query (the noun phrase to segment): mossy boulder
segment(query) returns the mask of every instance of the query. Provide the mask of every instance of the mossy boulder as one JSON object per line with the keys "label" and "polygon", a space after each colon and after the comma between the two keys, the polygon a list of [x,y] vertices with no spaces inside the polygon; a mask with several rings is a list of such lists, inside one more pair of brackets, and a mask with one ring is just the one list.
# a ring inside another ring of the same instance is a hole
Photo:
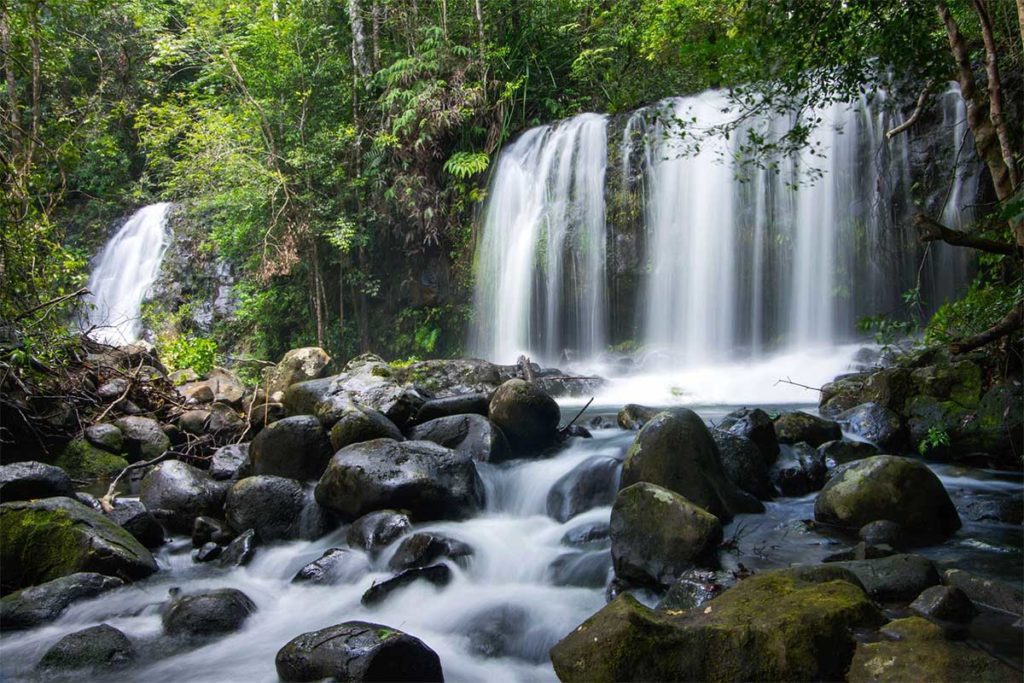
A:
{"label": "mossy boulder", "polygon": [[855,531],[872,521],[883,519],[895,522],[903,528],[908,544],[927,544],[943,540],[960,528],[961,522],[955,507],[939,479],[923,462],[910,458],[887,455],[877,455],[849,464],[837,470],[815,500],[815,519]]}
{"label": "mossy boulder", "polygon": [[535,384],[519,379],[510,379],[502,384],[491,399],[489,407],[489,419],[498,426],[507,438],[513,449],[520,454],[533,455],[555,442],[560,418],[560,409],[554,399],[545,391]]}
{"label": "mossy boulder", "polygon": [[97,447],[82,438],[78,438],[71,441],[54,463],[74,479],[89,480],[109,478],[115,476],[128,466],[129,462],[124,458]]}
{"label": "mossy boulder", "polygon": [[163,429],[160,423],[151,418],[133,415],[119,419],[114,423],[122,432],[125,451],[129,461],[150,460],[161,455],[171,447],[170,439]]}
{"label": "mossy boulder", "polygon": [[85,429],[84,434],[85,438],[93,445],[114,454],[121,454],[124,450],[124,437],[121,431],[116,425],[109,423],[102,423],[92,425]]}
{"label": "mossy boulder", "polygon": [[911,617],[890,622],[881,632],[888,640],[858,644],[846,679],[852,683],[873,683],[915,681],[969,681],[982,683],[997,682],[1020,682],[1021,674],[987,653],[958,642],[944,640],[940,627],[919,617]]}
{"label": "mossy boulder", "polygon": [[842,438],[841,427],[834,421],[801,411],[792,411],[780,415],[774,422],[776,434],[779,442],[785,444],[793,444],[804,442],[815,448],[826,442]]}
{"label": "mossy boulder", "polygon": [[644,606],[628,595],[620,595],[550,650],[557,677],[564,682],[643,681],[648,680],[701,681],[841,680],[854,653],[855,643],[850,633],[851,628],[878,625],[881,615],[858,586],[844,580],[826,580],[817,584],[813,575],[804,578],[788,570],[760,573],[743,581],[701,607],[680,613],[658,612]]}
{"label": "mossy boulder", "polygon": [[862,402],[861,395],[866,380],[869,375],[864,372],[838,378],[822,387],[819,403],[819,412],[826,417],[832,417],[857,405]]}
{"label": "mossy boulder", "polygon": [[611,550],[614,567],[618,578],[637,583],[668,585],[695,563],[707,563],[713,560],[715,550],[722,539],[722,526],[717,518],[678,494],[654,484],[640,482],[620,490],[612,508],[610,526]]}
{"label": "mossy boulder", "polygon": [[59,671],[88,670],[98,672],[120,669],[132,663],[136,657],[136,652],[132,643],[124,633],[106,624],[102,624],[66,635],[46,651],[36,668],[41,671],[51,673]]}
{"label": "mossy boulder", "polygon": [[724,521],[728,521],[739,512],[763,512],[763,505],[754,497],[742,491],[729,480],[723,469],[717,447],[707,427],[697,414],[687,409],[677,409],[660,413],[647,422],[637,435],[626,456],[621,477],[621,489],[639,482],[649,482],[673,491]]}
{"label": "mossy boulder", "polygon": [[299,382],[318,378],[331,361],[331,357],[322,349],[318,347],[305,347],[287,351],[277,365],[266,369],[263,373],[267,393],[272,394],[279,391],[284,392],[290,386]]}
{"label": "mossy boulder", "polygon": [[627,404],[617,413],[617,425],[623,429],[634,431],[641,429],[645,424],[661,411],[657,408],[649,407],[637,404]]}
{"label": "mossy boulder", "polygon": [[113,576],[129,581],[143,578],[157,571],[157,565],[149,551],[130,534],[102,514],[70,498],[56,497],[26,502],[20,501],[0,505],[0,564],[3,568],[0,589],[4,595],[19,589],[39,584],[78,572],[92,572]]}
{"label": "mossy boulder", "polygon": [[[318,416],[324,424],[326,419],[334,424],[329,426],[331,447],[335,452],[349,445],[379,438],[388,438],[400,441],[404,438],[400,430],[380,412],[360,406],[346,399],[340,407],[327,409]],[[321,404],[321,410],[326,405],[334,405],[336,401]]]}
{"label": "mossy boulder", "polygon": [[977,407],[981,397],[981,368],[967,359],[959,362],[937,364],[914,369],[911,375],[915,394],[931,396],[943,401],[949,401],[967,409]]}
{"label": "mossy boulder", "polygon": [[856,575],[870,597],[876,600],[888,602],[898,601],[909,602],[926,589],[939,584],[941,580],[939,573],[932,561],[922,556],[907,554],[896,554],[885,557],[831,563]]}
{"label": "mossy boulder", "polygon": [[897,413],[902,413],[905,402],[915,391],[914,381],[911,375],[912,370],[902,367],[886,368],[872,374],[865,379],[858,402],[873,402],[883,406]]}

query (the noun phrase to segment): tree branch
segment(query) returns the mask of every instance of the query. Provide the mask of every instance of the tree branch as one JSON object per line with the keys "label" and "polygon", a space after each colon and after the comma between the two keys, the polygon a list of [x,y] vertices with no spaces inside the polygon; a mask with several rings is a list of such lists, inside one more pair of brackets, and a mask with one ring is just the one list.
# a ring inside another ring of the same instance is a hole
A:
{"label": "tree branch", "polygon": [[931,79],[921,92],[917,100],[915,108],[911,115],[902,123],[886,132],[886,139],[890,140],[901,133],[905,131],[915,124],[923,112],[929,100],[932,90],[937,81]]}
{"label": "tree branch", "polygon": [[1022,256],[1022,247],[1012,244],[980,237],[967,233],[948,228],[934,219],[919,212],[914,219],[914,225],[917,231],[919,242],[924,243],[939,241],[955,246],[972,248],[982,251],[1018,258]]}
{"label": "tree branch", "polygon": [[996,133],[1012,187],[1016,189],[1020,183],[1015,157],[1011,145],[1006,125],[1002,115],[1002,89],[997,57],[998,52],[993,34],[991,18],[987,9],[986,3],[982,0],[974,0],[973,4],[980,21],[986,56],[986,73],[988,82],[987,87],[989,98],[989,116]]}
{"label": "tree branch", "polygon": [[950,349],[953,354],[963,354],[991,343],[1021,329],[1024,325],[1024,303],[1018,302],[1003,319],[987,330],[974,336],[968,337],[951,344]]}

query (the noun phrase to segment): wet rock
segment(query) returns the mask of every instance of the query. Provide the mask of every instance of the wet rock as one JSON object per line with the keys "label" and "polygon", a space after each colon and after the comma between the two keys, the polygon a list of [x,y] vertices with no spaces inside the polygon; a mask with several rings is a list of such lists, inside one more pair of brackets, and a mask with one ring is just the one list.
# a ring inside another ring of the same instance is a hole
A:
{"label": "wet rock", "polygon": [[551,583],[556,586],[574,586],[588,588],[602,588],[606,586],[612,575],[612,559],[607,551],[603,550],[565,553],[556,558],[548,568],[548,577]]}
{"label": "wet rock", "polygon": [[858,535],[865,543],[874,545],[883,544],[896,548],[905,546],[903,528],[898,524],[889,520],[876,520],[865,525],[858,531]]}
{"label": "wet rock", "polygon": [[964,592],[955,586],[933,586],[924,590],[909,606],[912,611],[924,617],[934,619],[956,622],[969,622],[978,611]]}
{"label": "wet rock", "polygon": [[977,576],[961,569],[947,569],[943,574],[943,582],[947,585],[959,588],[969,597],[972,602],[1017,615],[1024,615],[1024,594],[1011,584],[998,580]]}
{"label": "wet rock", "polygon": [[743,581],[706,604],[702,610],[693,610],[677,615],[650,610],[628,595],[620,595],[552,648],[551,659],[557,676],[562,682],[633,680],[841,680],[856,648],[850,629],[877,624],[881,617],[861,589],[841,579],[811,584],[785,571],[760,573]]}
{"label": "wet rock", "polygon": [[843,438],[839,424],[831,420],[811,415],[801,411],[794,411],[781,414],[774,422],[776,434],[779,442],[786,444],[794,444],[804,442],[816,448],[826,442]]}
{"label": "wet rock", "polygon": [[406,515],[393,510],[379,510],[365,515],[355,520],[350,526],[347,532],[347,542],[351,547],[361,549],[367,552],[374,553],[389,545],[411,529],[411,524],[409,519]]}
{"label": "wet rock", "polygon": [[641,429],[628,452],[623,467],[620,486],[624,488],[639,482],[647,482],[661,486],[675,492],[724,521],[730,520],[737,512],[763,512],[764,506],[752,496],[741,491],[727,478],[719,460],[717,448],[707,428],[697,414],[682,408],[657,414]]}
{"label": "wet rock", "polygon": [[555,442],[560,418],[560,409],[554,399],[546,392],[535,385],[519,379],[510,379],[499,387],[492,398],[489,407],[489,417],[502,431],[515,451],[523,455],[534,455]]}
{"label": "wet rock", "polygon": [[50,672],[85,669],[98,670],[114,670],[122,668],[132,663],[136,657],[134,646],[124,633],[106,624],[101,624],[65,636],[48,649],[37,666],[37,670]]}
{"label": "wet rock", "polygon": [[679,494],[653,484],[641,482],[620,490],[612,509],[610,527],[611,552],[616,574],[619,578],[639,583],[668,585],[695,563],[708,562],[722,539],[722,529],[718,519]]}
{"label": "wet rock", "polygon": [[237,408],[242,408],[246,390],[244,385],[237,375],[223,368],[215,368],[206,374],[206,383],[212,390],[214,395],[213,401]]}
{"label": "wet rock", "polygon": [[419,568],[414,568],[403,571],[394,577],[370,587],[363,595],[361,601],[364,606],[372,606],[378,604],[388,598],[392,593],[418,581],[425,581],[435,586],[441,587],[447,585],[451,580],[451,571],[448,566],[443,564]]}
{"label": "wet rock", "polygon": [[533,621],[528,611],[518,606],[508,604],[485,609],[471,617],[460,629],[468,638],[470,651],[479,656],[490,658],[511,657],[540,663],[547,660],[547,653],[545,649],[536,647],[528,637]]}
{"label": "wet rock", "polygon": [[734,581],[727,573],[707,570],[691,569],[686,571],[676,579],[657,606],[657,610],[679,612],[699,607],[720,594]]}
{"label": "wet rock", "polygon": [[474,414],[467,414],[439,418],[425,422],[411,429],[409,439],[429,441],[464,454],[478,462],[500,462],[512,458],[512,450],[505,436],[497,426],[485,417]]}
{"label": "wet rock", "polygon": [[292,579],[292,583],[305,583],[321,585],[334,585],[354,582],[365,575],[370,569],[370,565],[366,555],[355,550],[342,548],[327,549],[320,558],[304,566]]}
{"label": "wet rock", "polygon": [[273,401],[262,402],[255,404],[251,413],[249,423],[252,435],[258,433],[270,424],[281,420],[286,417],[286,412],[282,403]]}
{"label": "wet rock", "polygon": [[623,429],[634,431],[641,429],[645,424],[661,411],[659,409],[644,406],[637,404],[627,404],[621,409],[617,415],[617,425]]}
{"label": "wet rock", "polygon": [[480,509],[484,501],[484,488],[471,459],[466,456],[429,442],[417,441],[398,442],[390,439],[380,439],[345,447],[333,457],[316,487],[316,500],[345,519],[354,519],[374,510],[387,509],[407,509],[413,518],[422,520],[463,518]]}
{"label": "wet rock", "polygon": [[453,538],[439,534],[420,532],[407,537],[402,541],[389,561],[388,567],[393,570],[401,570],[427,566],[446,558],[460,562],[473,555],[473,550],[468,544]]}
{"label": "wet rock", "polygon": [[866,458],[880,453],[879,449],[870,443],[842,439],[827,442],[818,447],[818,451],[825,460],[826,464],[829,468]]}
{"label": "wet rock", "polygon": [[838,414],[835,418],[849,432],[868,441],[886,452],[898,452],[907,448],[908,444],[907,435],[900,416],[892,411],[876,403],[867,402]]}
{"label": "wet rock", "polygon": [[169,604],[162,617],[163,629],[168,635],[207,636],[225,634],[238,630],[257,609],[255,603],[242,592],[236,589],[227,588],[204,591],[178,597]]}
{"label": "wet rock", "polygon": [[1015,525],[1021,525],[1024,520],[1024,500],[1018,495],[995,494],[990,496],[979,495],[969,500],[961,501],[958,506],[958,510],[962,516],[973,521],[984,522],[992,522]]}
{"label": "wet rock", "polygon": [[177,386],[177,391],[183,398],[186,405],[194,405],[211,403],[214,399],[214,391],[210,384],[205,381],[198,380],[194,380]]}
{"label": "wet rock", "polygon": [[123,581],[117,578],[94,573],[81,572],[66,576],[15,592],[0,599],[0,631],[24,630],[54,621],[74,602],[93,598],[124,585]]}
{"label": "wet rock", "polygon": [[[345,399],[343,408],[331,408],[327,422],[334,422],[330,429],[330,445],[336,451],[355,443],[359,443],[379,438],[388,438],[400,441],[405,439],[399,429],[386,417],[378,411],[365,408]],[[318,417],[325,423],[325,416],[322,412]]]}
{"label": "wet rock", "polygon": [[941,628],[919,617],[911,617],[890,622],[881,632],[892,639],[858,644],[846,678],[853,683],[870,682],[874,683],[912,681],[974,681],[979,682],[1018,681],[1021,674],[984,652],[963,644],[944,640]]}
{"label": "wet rock", "polygon": [[65,448],[57,459],[55,464],[67,473],[71,478],[85,480],[102,479],[114,477],[130,464],[125,458],[94,446],[84,439],[79,438],[71,441]]}
{"label": "wet rock", "polygon": [[193,560],[198,563],[204,563],[213,561],[221,556],[223,548],[214,542],[207,542],[193,552]]}
{"label": "wet rock", "polygon": [[819,412],[824,416],[830,418],[863,402],[861,395],[868,373],[857,373],[839,378],[826,384],[822,387],[819,403]]}
{"label": "wet rock", "polygon": [[876,545],[866,543],[862,541],[852,548],[847,549],[827,555],[822,561],[826,563],[846,561],[854,561],[875,559],[892,556],[897,553],[892,546],[885,544]]}
{"label": "wet rock", "polygon": [[109,402],[114,400],[125,394],[130,385],[129,379],[125,377],[115,377],[100,385],[96,390],[97,395],[105,402]]}
{"label": "wet rock", "polygon": [[199,516],[194,520],[191,539],[193,547],[198,548],[208,543],[212,542],[218,545],[227,545],[235,536],[226,522],[207,516]]}
{"label": "wet rock", "polygon": [[785,445],[778,460],[774,463],[770,471],[770,477],[775,487],[785,496],[801,496],[818,490],[825,484],[827,472],[824,459],[821,453],[804,442],[793,445]]}
{"label": "wet rock", "polygon": [[566,532],[561,539],[561,543],[565,545],[586,547],[595,545],[604,546],[608,546],[610,542],[609,535],[609,524],[604,522],[591,522],[573,528]]}
{"label": "wet rock", "polygon": [[306,347],[288,350],[277,365],[264,371],[264,377],[267,394],[272,394],[279,391],[284,392],[287,388],[295,383],[319,378],[332,359],[324,350],[318,347]]}
{"label": "wet rock", "polygon": [[195,435],[200,436],[207,433],[211,414],[210,411],[201,409],[194,409],[185,412],[179,417],[178,422],[179,427],[186,432]]}
{"label": "wet rock", "polygon": [[561,477],[551,486],[546,502],[547,514],[561,523],[581,513],[596,507],[610,505],[614,502],[619,486],[622,465],[618,459],[608,456],[596,456],[586,460],[572,470]]}
{"label": "wet rock", "polygon": [[466,393],[442,398],[430,399],[421,406],[415,417],[415,423],[422,424],[440,418],[458,415],[467,415],[472,414],[487,417],[489,410],[490,396],[486,393]]}
{"label": "wet rock", "polygon": [[227,496],[224,508],[227,521],[236,532],[252,529],[263,544],[275,541],[300,539],[313,540],[327,532],[329,525],[328,516],[321,511],[312,494],[297,480],[268,475],[258,475],[240,480],[231,488]]}
{"label": "wet rock", "polygon": [[102,423],[89,426],[85,430],[84,434],[87,441],[94,446],[113,454],[121,454],[124,450],[124,438],[122,432],[116,425],[108,423]]}
{"label": "wet rock", "polygon": [[109,517],[128,532],[147,548],[152,550],[162,545],[165,541],[164,530],[154,515],[146,509],[145,505],[139,500],[120,498],[114,500],[113,510],[109,513]]}
{"label": "wet rock", "polygon": [[5,502],[62,496],[73,497],[75,493],[70,479],[66,473],[58,467],[34,461],[24,461],[0,466],[0,502]]}
{"label": "wet rock", "polygon": [[242,415],[228,405],[216,403],[210,407],[210,413],[205,432],[216,437],[222,442],[241,434],[246,428],[247,423]]}
{"label": "wet rock", "polygon": [[226,445],[216,450],[211,459],[209,473],[213,479],[221,481],[241,479],[247,475],[250,468],[249,457],[249,443],[244,443]]}
{"label": "wet rock", "polygon": [[175,386],[177,387],[187,383],[198,381],[200,378],[194,369],[190,368],[183,368],[170,373],[168,377],[169,381]]}
{"label": "wet rock", "polygon": [[319,681],[325,679],[344,681],[378,681],[411,682],[444,681],[439,657],[419,639],[394,629],[379,624],[352,621],[298,636],[283,647],[276,655],[277,674],[282,681],[293,682]]}
{"label": "wet rock", "polygon": [[54,497],[27,502],[21,501],[0,504],[0,564],[3,568],[0,585],[3,594],[79,572],[92,572],[129,580],[141,579],[157,571],[157,565],[149,551],[130,534],[100,513],[70,498]]}
{"label": "wet rock", "polygon": [[142,481],[139,500],[171,531],[186,534],[191,531],[194,519],[199,515],[218,516],[222,509],[227,487],[212,480],[207,472],[177,460],[169,460],[160,463],[147,472]]}
{"label": "wet rock", "polygon": [[256,535],[254,530],[250,529],[240,534],[225,547],[219,559],[219,564],[223,567],[229,568],[248,565],[255,553],[256,547]]}
{"label": "wet rock", "polygon": [[318,419],[311,415],[289,417],[269,425],[253,438],[249,450],[252,472],[257,475],[273,475],[306,481],[319,478],[323,473],[332,454],[329,440]]}
{"label": "wet rock", "polygon": [[126,457],[131,463],[140,460],[151,460],[163,454],[171,445],[169,437],[165,434],[159,422],[150,418],[139,416],[128,416],[114,422],[123,434]]}
{"label": "wet rock", "polygon": [[287,415],[315,415],[318,402],[331,395],[331,390],[334,383],[334,377],[328,377],[295,383],[289,386],[285,392],[281,402]]}
{"label": "wet rock", "polygon": [[771,480],[764,456],[759,448],[748,438],[713,428],[711,433],[717,447],[722,467],[727,477],[740,489],[762,500],[770,500],[775,496],[776,492]]}
{"label": "wet rock", "polygon": [[926,558],[917,555],[899,554],[883,558],[858,561],[838,562],[834,564],[850,571],[860,580],[868,594],[875,600],[910,602],[925,589],[940,583],[940,577],[933,563]]}
{"label": "wet rock", "polygon": [[841,471],[837,470],[815,501],[815,520],[851,529],[858,529],[869,522],[881,519],[890,520],[900,525],[906,534],[906,541],[924,544],[945,539],[960,527],[960,518],[944,487],[932,471],[922,462],[909,458],[885,455],[878,455],[843,466]]}
{"label": "wet rock", "polygon": [[742,408],[726,415],[718,425],[718,429],[725,431],[734,435],[747,438],[755,444],[761,453],[766,465],[771,465],[777,459],[779,452],[779,445],[774,423],[769,415],[763,410],[756,408]]}

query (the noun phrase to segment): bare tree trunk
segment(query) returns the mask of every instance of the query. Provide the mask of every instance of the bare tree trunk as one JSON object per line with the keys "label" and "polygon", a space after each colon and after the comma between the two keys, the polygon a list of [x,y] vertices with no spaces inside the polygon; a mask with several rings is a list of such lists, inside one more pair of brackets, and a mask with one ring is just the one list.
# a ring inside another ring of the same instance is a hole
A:
{"label": "bare tree trunk", "polygon": [[480,66],[484,90],[486,91],[487,83],[486,62],[485,37],[483,17],[482,13],[481,0],[474,0],[474,9],[478,32]]}
{"label": "bare tree trunk", "polygon": [[12,57],[11,33],[9,11],[5,3],[0,9],[0,50],[3,54],[3,68],[5,75],[8,99],[10,128],[11,146],[10,152],[12,160],[17,157],[21,148],[21,128],[20,109],[15,72],[15,63]]}
{"label": "bare tree trunk", "polygon": [[381,9],[378,0],[373,0],[371,11],[372,31],[372,64],[374,72],[380,71],[380,59],[381,55],[380,42],[381,14]]}
{"label": "bare tree trunk", "polygon": [[369,75],[366,59],[365,46],[364,31],[359,0],[348,0],[348,13],[353,37],[352,52],[353,64],[356,71],[360,76],[365,77]]}
{"label": "bare tree trunk", "polygon": [[1007,168],[1012,186],[1016,190],[1020,183],[1017,167],[1016,160],[1012,151],[1009,136],[1002,112],[1002,89],[997,56],[997,49],[993,35],[991,19],[984,0],[974,0],[974,7],[979,17],[986,54],[986,71],[988,83],[990,118],[995,129],[1004,161]]}
{"label": "bare tree trunk", "polygon": [[31,61],[31,121],[28,139],[27,150],[24,156],[25,173],[27,175],[31,166],[37,139],[39,138],[39,129],[41,121],[41,92],[42,88],[41,65],[41,51],[38,18],[39,3],[34,2],[30,4],[31,10],[30,21],[32,30],[30,39]]}
{"label": "bare tree trunk", "polygon": [[441,17],[443,37],[445,42],[448,43],[448,24],[447,20],[448,14],[447,0],[441,0]]}

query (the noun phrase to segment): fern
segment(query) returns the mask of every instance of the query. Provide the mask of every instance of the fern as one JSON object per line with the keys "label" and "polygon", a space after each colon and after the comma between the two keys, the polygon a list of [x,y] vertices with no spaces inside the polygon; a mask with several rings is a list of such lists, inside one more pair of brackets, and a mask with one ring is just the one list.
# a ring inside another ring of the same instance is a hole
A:
{"label": "fern", "polygon": [[487,170],[489,163],[489,158],[487,154],[483,152],[457,152],[450,157],[444,164],[444,170],[458,178],[463,179],[482,173]]}

